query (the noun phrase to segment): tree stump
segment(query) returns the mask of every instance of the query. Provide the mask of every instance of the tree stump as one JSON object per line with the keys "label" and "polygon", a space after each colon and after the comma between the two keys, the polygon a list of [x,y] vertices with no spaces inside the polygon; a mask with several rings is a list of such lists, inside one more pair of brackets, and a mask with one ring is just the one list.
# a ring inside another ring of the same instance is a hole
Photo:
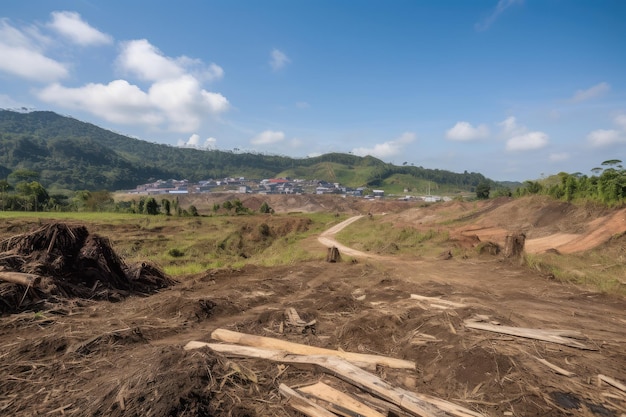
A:
{"label": "tree stump", "polygon": [[341,256],[339,251],[337,247],[333,246],[334,247],[329,247],[327,251],[326,261],[329,262],[333,263],[338,262],[341,260]]}
{"label": "tree stump", "polygon": [[507,258],[519,258],[522,254],[524,249],[525,241],[525,233],[518,233],[516,234],[507,235],[505,239],[505,243],[504,256]]}

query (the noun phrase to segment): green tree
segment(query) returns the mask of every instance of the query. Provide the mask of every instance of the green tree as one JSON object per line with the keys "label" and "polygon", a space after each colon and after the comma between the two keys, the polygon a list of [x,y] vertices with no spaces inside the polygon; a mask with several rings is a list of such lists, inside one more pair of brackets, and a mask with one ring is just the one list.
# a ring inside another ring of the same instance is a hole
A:
{"label": "green tree", "polygon": [[192,216],[199,216],[198,210],[197,209],[194,205],[190,205],[189,208],[189,214]]}
{"label": "green tree", "polygon": [[491,188],[488,182],[482,181],[476,187],[476,195],[478,199],[488,199],[489,197],[490,192]]}
{"label": "green tree", "polygon": [[152,197],[151,197],[146,200],[145,205],[145,213],[149,215],[155,215],[159,214],[159,206],[156,200]]}
{"label": "green tree", "polygon": [[259,211],[261,213],[267,214],[272,212],[272,208],[269,206],[267,202],[265,202],[260,206]]}
{"label": "green tree", "polygon": [[162,199],[162,206],[165,212],[166,216],[171,216],[171,204],[169,200],[167,199]]}

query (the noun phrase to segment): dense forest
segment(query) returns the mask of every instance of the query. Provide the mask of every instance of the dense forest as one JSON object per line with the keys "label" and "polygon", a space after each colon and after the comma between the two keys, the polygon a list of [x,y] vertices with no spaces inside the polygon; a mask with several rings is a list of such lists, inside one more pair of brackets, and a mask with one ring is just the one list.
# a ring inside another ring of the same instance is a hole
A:
{"label": "dense forest", "polygon": [[[349,154],[332,153],[310,158],[292,158],[284,156],[214,150],[202,150],[157,144],[124,136],[75,119],[44,111],[25,113],[0,110],[0,178],[6,178],[15,170],[27,170],[39,173],[38,182],[49,189],[62,191],[91,190],[113,190],[130,189],[154,179],[187,179],[191,181],[238,176],[258,179],[297,174],[301,178],[338,181],[347,186],[382,187],[387,179],[395,175],[405,175],[409,182],[430,181],[448,189],[473,192],[478,183],[487,183],[494,189],[504,186],[476,173],[458,173],[409,165],[395,166],[370,156],[362,157]],[[324,178],[330,165],[336,168],[332,173],[347,173],[333,178]]]}

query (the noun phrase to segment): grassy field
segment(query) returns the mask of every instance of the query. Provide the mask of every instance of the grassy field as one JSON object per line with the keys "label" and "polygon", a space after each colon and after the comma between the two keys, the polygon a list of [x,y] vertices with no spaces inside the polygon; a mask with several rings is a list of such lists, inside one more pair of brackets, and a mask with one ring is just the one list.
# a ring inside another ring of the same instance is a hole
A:
{"label": "grassy field", "polygon": [[[90,231],[109,238],[115,251],[129,263],[148,261],[156,264],[173,277],[198,273],[215,268],[240,268],[247,264],[266,266],[283,265],[324,258],[325,252],[307,249],[305,241],[348,217],[327,213],[298,213],[274,215],[210,216],[195,217],[153,216],[117,213],[74,212],[70,213],[46,213],[0,212],[0,221],[3,225],[0,231],[0,239],[29,231],[51,221],[85,224]],[[335,236],[343,244],[361,251],[406,259],[427,258],[433,259],[449,249],[455,258],[470,258],[480,256],[478,249],[461,249],[452,244],[444,220],[440,225],[420,230],[410,227],[397,227],[382,217],[364,218],[352,224]],[[585,252],[572,254],[548,253],[524,255],[524,263],[528,268],[558,281],[580,285],[603,293],[626,295],[626,236],[618,236],[600,247]]]}
{"label": "grassy field", "polygon": [[224,267],[239,268],[246,264],[270,265],[293,264],[301,261],[324,258],[324,251],[310,252],[297,243],[313,234],[317,234],[345,218],[323,213],[303,214],[223,216],[195,217],[151,216],[131,214],[109,213],[44,213],[0,212],[0,220],[6,226],[2,228],[2,238],[29,231],[51,221],[55,221],[84,224],[90,231],[109,238],[116,252],[128,262],[150,261],[157,264],[169,274],[174,276],[198,273],[208,269]]}

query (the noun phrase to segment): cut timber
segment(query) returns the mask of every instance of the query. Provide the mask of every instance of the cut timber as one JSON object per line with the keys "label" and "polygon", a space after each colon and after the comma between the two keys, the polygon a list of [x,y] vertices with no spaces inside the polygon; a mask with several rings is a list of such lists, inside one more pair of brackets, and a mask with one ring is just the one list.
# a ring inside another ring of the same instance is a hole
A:
{"label": "cut timber", "polygon": [[346,352],[300,344],[267,337],[253,335],[236,332],[223,329],[216,329],[211,335],[212,339],[228,343],[233,343],[248,346],[266,348],[285,351],[290,353],[306,355],[322,355],[337,356],[354,363],[363,364],[368,364],[367,368],[378,365],[401,369],[416,369],[415,362],[377,355],[365,354]]}
{"label": "cut timber", "polygon": [[342,416],[347,417],[361,416],[364,417],[385,417],[384,415],[363,404],[352,397],[332,387],[320,382],[315,384],[298,388],[298,391],[310,396],[331,404],[331,411]]}
{"label": "cut timber", "polygon": [[29,287],[38,287],[42,280],[42,277],[38,276],[39,275],[25,273],[8,271],[0,270],[0,281],[3,281],[15,284],[17,284]]}
{"label": "cut timber", "polygon": [[411,294],[410,297],[412,299],[428,302],[432,306],[436,308],[446,309],[449,308],[465,308],[469,307],[466,304],[458,303],[438,298],[439,297],[431,297],[423,296],[416,294]]}
{"label": "cut timber", "polygon": [[558,374],[568,377],[576,376],[575,375],[575,373],[571,372],[559,367],[559,366],[553,364],[544,359],[543,359],[533,356],[536,360],[545,365],[554,371]]}
{"label": "cut timber", "polygon": [[244,346],[221,344],[204,344],[209,348],[228,357],[247,357],[260,358],[290,364],[295,366],[316,367],[359,388],[394,404],[416,416],[427,417],[481,417],[482,415],[458,405],[429,395],[413,393],[404,389],[391,386],[377,376],[335,356],[315,355],[299,355],[273,350]]}
{"label": "cut timber", "polygon": [[598,375],[598,380],[606,383],[624,392],[626,392],[626,386],[615,379],[601,374]]}
{"label": "cut timber", "polygon": [[597,349],[584,344],[574,339],[586,339],[583,335],[577,331],[565,330],[546,330],[496,325],[476,322],[472,320],[464,320],[465,326],[469,328],[488,331],[503,334],[538,340],[564,345],[585,350],[597,350]]}
{"label": "cut timber", "polygon": [[280,384],[279,391],[283,396],[287,398],[287,403],[296,410],[310,417],[336,417],[336,415],[314,403],[301,395],[286,385],[284,384]]}

